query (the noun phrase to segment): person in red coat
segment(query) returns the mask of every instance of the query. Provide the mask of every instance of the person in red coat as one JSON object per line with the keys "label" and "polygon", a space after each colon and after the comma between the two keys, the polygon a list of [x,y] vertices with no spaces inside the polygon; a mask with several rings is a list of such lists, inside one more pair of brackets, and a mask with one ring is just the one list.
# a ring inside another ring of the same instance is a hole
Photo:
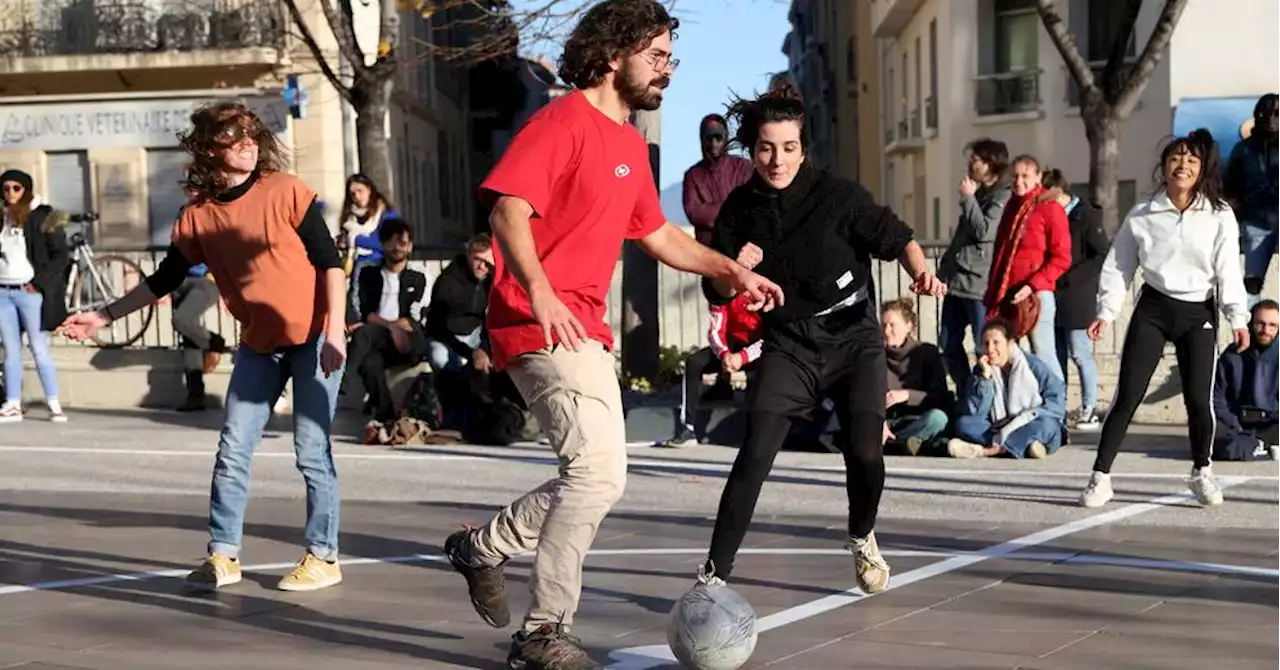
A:
{"label": "person in red coat", "polygon": [[1033,355],[1040,359],[1060,378],[1065,378],[1057,355],[1054,331],[1056,306],[1055,292],[1058,280],[1071,266],[1070,230],[1065,210],[1052,193],[1041,186],[1041,167],[1034,157],[1023,155],[1015,159],[1013,167],[1013,195],[1005,208],[998,231],[988,287],[984,299],[988,319],[996,318],[1002,311],[1036,296],[1040,304],[1039,317],[1027,334]]}

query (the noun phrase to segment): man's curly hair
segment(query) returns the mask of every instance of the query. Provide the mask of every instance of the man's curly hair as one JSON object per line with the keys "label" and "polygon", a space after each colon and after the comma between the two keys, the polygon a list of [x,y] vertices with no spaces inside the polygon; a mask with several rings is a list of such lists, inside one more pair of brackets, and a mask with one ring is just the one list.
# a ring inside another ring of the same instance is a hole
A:
{"label": "man's curly hair", "polygon": [[257,169],[259,173],[279,172],[288,164],[285,149],[257,115],[240,102],[224,101],[204,105],[193,112],[190,118],[191,128],[178,136],[180,145],[191,157],[181,186],[197,202],[207,201],[226,188],[222,175],[223,167],[222,150],[232,146],[238,137],[251,137],[257,142],[259,150]]}
{"label": "man's curly hair", "polygon": [[610,71],[609,63],[617,58],[631,55],[646,47],[653,39],[665,32],[671,31],[673,39],[679,23],[658,0],[605,0],[590,8],[581,18],[568,39],[558,65],[558,72],[561,79],[577,89],[585,89],[599,85]]}

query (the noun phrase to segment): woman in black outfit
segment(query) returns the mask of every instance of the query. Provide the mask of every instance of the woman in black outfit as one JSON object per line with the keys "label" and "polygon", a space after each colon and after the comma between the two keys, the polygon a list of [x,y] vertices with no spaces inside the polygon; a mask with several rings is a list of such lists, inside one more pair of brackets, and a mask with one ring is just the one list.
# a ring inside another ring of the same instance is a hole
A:
{"label": "woman in black outfit", "polygon": [[[885,418],[886,364],[884,343],[876,317],[871,272],[872,257],[899,261],[913,279],[912,291],[941,296],[946,288],[927,268],[922,250],[912,238],[912,230],[887,208],[876,205],[865,188],[805,163],[804,106],[793,91],[784,88],[750,101],[737,101],[728,114],[737,123],[735,142],[750,150],[755,168],[751,181],[730,193],[717,218],[713,247],[733,258],[750,245],[758,254],[757,272],[783,286],[788,300],[764,316],[764,351],[748,395],[748,436],[736,459],[722,495],[708,560],[698,573],[701,583],[721,583],[731,572],[764,481],[794,422],[810,418],[823,396],[834,399],[842,431],[837,441],[846,461],[849,508],[849,546],[853,553],[859,586],[869,594],[886,588],[890,569],[877,548],[873,530],[885,475],[882,445]],[[727,288],[705,280],[703,289],[711,303],[723,303],[733,297]]]}

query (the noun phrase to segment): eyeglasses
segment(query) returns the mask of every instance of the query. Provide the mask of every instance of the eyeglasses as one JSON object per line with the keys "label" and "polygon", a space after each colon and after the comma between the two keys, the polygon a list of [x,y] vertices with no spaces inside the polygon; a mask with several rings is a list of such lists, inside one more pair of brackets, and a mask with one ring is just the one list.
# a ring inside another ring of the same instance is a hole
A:
{"label": "eyeglasses", "polygon": [[654,53],[650,53],[643,56],[644,60],[657,70],[663,70],[668,68],[674,72],[680,64],[680,60],[672,57],[671,53],[662,54]]}
{"label": "eyeglasses", "polygon": [[24,191],[24,187],[18,184],[13,183],[3,185],[3,191],[9,193],[20,193]]}

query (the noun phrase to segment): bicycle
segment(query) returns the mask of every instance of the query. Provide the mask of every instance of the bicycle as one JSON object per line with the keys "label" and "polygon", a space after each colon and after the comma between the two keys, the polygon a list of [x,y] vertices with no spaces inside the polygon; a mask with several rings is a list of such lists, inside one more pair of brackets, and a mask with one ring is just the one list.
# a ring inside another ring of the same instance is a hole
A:
{"label": "bicycle", "polygon": [[[140,266],[132,260],[117,254],[96,255],[85,236],[99,217],[95,212],[69,216],[69,224],[82,224],[79,230],[68,227],[68,240],[72,262],[69,272],[66,305],[68,312],[72,314],[100,309],[120,298],[139,284],[145,276]],[[150,304],[129,315],[115,321],[90,337],[99,347],[110,349],[127,347],[141,338],[149,327],[154,313],[154,304]],[[129,326],[135,323],[141,324],[135,332]],[[124,337],[116,337],[122,328]]]}

